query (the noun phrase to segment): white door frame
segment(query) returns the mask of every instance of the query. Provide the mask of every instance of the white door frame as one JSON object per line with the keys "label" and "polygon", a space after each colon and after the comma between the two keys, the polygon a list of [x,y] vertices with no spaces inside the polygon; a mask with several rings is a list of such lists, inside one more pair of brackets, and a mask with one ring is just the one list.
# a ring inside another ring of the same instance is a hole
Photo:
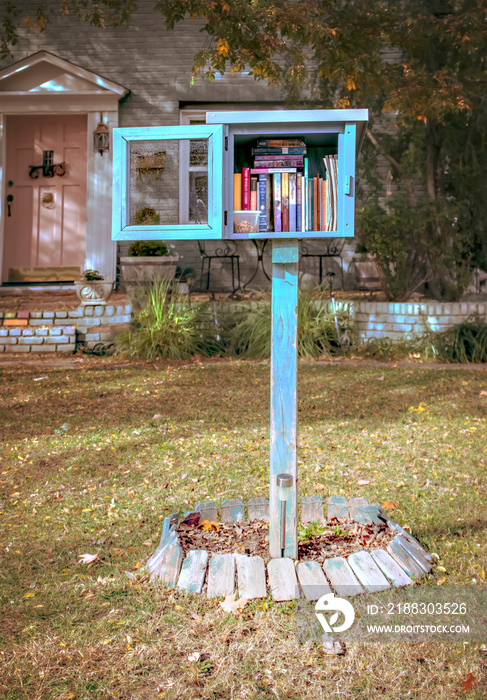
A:
{"label": "white door frame", "polygon": [[[113,128],[118,126],[118,101],[129,92],[124,88],[47,52],[42,51],[0,72],[0,270],[2,270],[5,228],[7,185],[6,174],[7,115],[64,114],[85,114],[87,118],[87,180],[85,269],[98,269],[108,282],[116,279],[116,245],[111,236],[112,166],[112,146],[103,156],[93,150],[93,134],[103,114],[103,122],[108,126],[111,134]],[[59,83],[50,90],[48,82],[52,83],[52,73],[53,67],[59,71]],[[25,91],[26,77],[28,86],[29,70],[33,72],[34,87]],[[69,75],[68,88],[63,88],[63,78]],[[46,70],[47,82],[42,80],[43,66]],[[16,89],[16,81],[21,89]]]}

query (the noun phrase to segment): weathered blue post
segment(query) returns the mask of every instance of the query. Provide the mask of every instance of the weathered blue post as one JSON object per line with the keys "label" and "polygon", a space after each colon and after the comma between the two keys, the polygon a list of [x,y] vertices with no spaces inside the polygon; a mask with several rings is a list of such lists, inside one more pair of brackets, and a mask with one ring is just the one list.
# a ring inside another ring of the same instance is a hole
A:
{"label": "weathered blue post", "polygon": [[281,504],[278,498],[276,478],[279,473],[292,474],[293,482],[286,506],[285,555],[296,560],[298,554],[297,543],[297,315],[298,293],[298,239],[272,240],[272,333],[271,356],[270,479],[270,522],[269,541],[270,555],[273,559],[281,556],[280,510]]}

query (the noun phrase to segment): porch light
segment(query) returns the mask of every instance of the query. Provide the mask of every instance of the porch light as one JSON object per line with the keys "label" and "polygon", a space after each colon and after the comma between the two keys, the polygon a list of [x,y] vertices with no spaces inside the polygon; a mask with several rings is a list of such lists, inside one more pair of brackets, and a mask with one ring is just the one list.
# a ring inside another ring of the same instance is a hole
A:
{"label": "porch light", "polygon": [[107,126],[103,122],[103,115],[101,115],[101,120],[93,133],[94,141],[94,151],[97,152],[102,156],[104,152],[109,152],[109,130]]}
{"label": "porch light", "polygon": [[280,527],[281,541],[281,556],[284,557],[285,545],[286,515],[286,503],[289,499],[290,494],[290,490],[293,484],[293,479],[292,475],[285,473],[277,474],[276,481],[277,479],[277,490],[278,500],[280,501],[281,513]]}

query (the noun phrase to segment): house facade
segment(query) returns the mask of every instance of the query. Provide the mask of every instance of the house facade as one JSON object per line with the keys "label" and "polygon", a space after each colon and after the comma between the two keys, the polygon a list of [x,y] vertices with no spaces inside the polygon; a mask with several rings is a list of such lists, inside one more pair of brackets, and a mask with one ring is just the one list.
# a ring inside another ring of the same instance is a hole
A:
{"label": "house facade", "polygon": [[[72,282],[80,269],[98,269],[108,281],[119,279],[119,257],[126,254],[129,242],[116,244],[111,237],[112,130],[116,127],[166,126],[203,123],[208,110],[283,109],[282,95],[245,74],[219,76],[214,82],[202,80],[191,83],[193,56],[208,40],[200,22],[185,20],[168,32],[150,0],[142,0],[128,27],[102,30],[68,16],[56,17],[42,33],[23,28],[13,56],[0,65],[0,268],[2,285],[35,283],[49,285]],[[241,284],[254,275],[253,286],[266,286],[268,281],[262,269],[256,266],[260,252],[249,242],[239,241],[236,251],[240,257]],[[192,268],[197,279],[201,269],[201,250],[196,241],[175,242],[181,268]],[[231,287],[231,271],[224,259],[213,261],[211,284],[219,288]],[[303,259],[304,270],[309,269],[311,279],[318,260]],[[17,2],[19,11],[35,12],[31,1]],[[108,132],[109,150],[99,149],[101,134]],[[222,243],[206,243],[206,253],[212,254]],[[47,7],[55,11],[59,3],[47,0]]]}

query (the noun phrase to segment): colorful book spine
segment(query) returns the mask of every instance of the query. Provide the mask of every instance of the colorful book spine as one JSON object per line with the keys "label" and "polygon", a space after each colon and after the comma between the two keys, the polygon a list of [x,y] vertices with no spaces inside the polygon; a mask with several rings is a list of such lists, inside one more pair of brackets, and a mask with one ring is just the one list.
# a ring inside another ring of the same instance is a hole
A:
{"label": "colorful book spine", "polygon": [[250,210],[250,168],[244,167],[242,170],[242,210]]}
{"label": "colorful book spine", "polygon": [[309,203],[308,180],[308,159],[306,158],[304,159],[303,174],[303,219],[304,223],[302,231],[309,231]]}
{"label": "colorful book spine", "polygon": [[259,222],[259,232],[267,232],[266,197],[266,191],[267,179],[265,173],[259,174],[258,191],[258,200],[260,213]]}
{"label": "colorful book spine", "polygon": [[303,220],[303,176],[301,173],[297,173],[296,182],[296,231],[300,232],[304,231]]}
{"label": "colorful book spine", "polygon": [[251,149],[252,155],[266,155],[275,154],[279,155],[298,154],[304,155],[307,151],[306,147],[255,147]]}
{"label": "colorful book spine", "polygon": [[254,168],[250,169],[250,174],[275,173],[273,172],[290,173],[294,173],[297,171],[296,167],[275,168],[273,167],[265,167],[261,168]]}
{"label": "colorful book spine", "polygon": [[282,223],[282,232],[289,232],[289,173],[283,172],[281,175],[281,201]]}
{"label": "colorful book spine", "polygon": [[273,197],[274,231],[277,232],[281,232],[282,230],[281,198],[281,173],[277,172],[273,174]]}
{"label": "colorful book spine", "polygon": [[320,207],[319,203],[320,187],[319,180],[320,180],[319,176],[315,176],[313,182],[314,180],[314,230],[319,232],[320,226]]}
{"label": "colorful book spine", "polygon": [[250,179],[250,210],[254,211],[258,210],[258,177],[253,175]]}
{"label": "colorful book spine", "polygon": [[235,211],[242,211],[242,173],[234,173],[234,200],[233,207]]}
{"label": "colorful book spine", "polygon": [[266,174],[266,206],[267,226],[267,230],[269,231],[273,230],[273,224],[274,220],[273,213],[273,203],[272,184],[273,174]]}
{"label": "colorful book spine", "polygon": [[289,232],[296,232],[297,228],[296,219],[296,173],[290,173],[289,176]]}
{"label": "colorful book spine", "polygon": [[304,139],[296,138],[291,139],[257,139],[257,147],[306,147],[306,143]]}
{"label": "colorful book spine", "polygon": [[259,168],[282,168],[286,167],[303,168],[303,159],[300,155],[297,159],[288,158],[284,159],[276,159],[274,155],[269,158],[265,156],[261,157],[256,156],[255,159],[254,167]]}

